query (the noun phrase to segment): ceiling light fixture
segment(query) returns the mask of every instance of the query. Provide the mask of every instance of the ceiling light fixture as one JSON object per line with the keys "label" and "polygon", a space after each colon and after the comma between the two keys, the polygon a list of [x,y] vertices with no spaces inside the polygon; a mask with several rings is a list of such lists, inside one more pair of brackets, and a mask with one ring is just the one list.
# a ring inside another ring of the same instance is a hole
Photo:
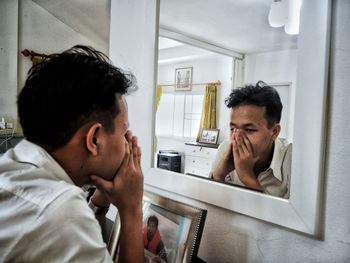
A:
{"label": "ceiling light fixture", "polygon": [[286,1],[278,0],[274,0],[274,1],[271,5],[268,17],[269,23],[271,27],[280,27],[284,26],[287,21],[287,13],[288,15]]}
{"label": "ceiling light fixture", "polygon": [[286,24],[285,25],[285,32],[292,35],[299,34],[300,14],[301,4],[301,0],[288,0],[288,19]]}
{"label": "ceiling light fixture", "polygon": [[280,27],[285,26],[285,33],[293,35],[299,33],[299,24],[300,16],[301,0],[274,0],[271,5],[268,17],[268,20],[271,27]]}

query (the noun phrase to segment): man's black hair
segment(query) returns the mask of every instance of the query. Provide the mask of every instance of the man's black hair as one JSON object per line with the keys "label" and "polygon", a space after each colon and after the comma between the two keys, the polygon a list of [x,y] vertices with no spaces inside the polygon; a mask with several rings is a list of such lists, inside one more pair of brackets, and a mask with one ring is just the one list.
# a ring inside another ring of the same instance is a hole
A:
{"label": "man's black hair", "polygon": [[273,87],[266,85],[263,81],[259,81],[256,85],[248,85],[232,90],[229,96],[225,99],[225,103],[228,108],[234,108],[240,106],[249,105],[253,105],[261,107],[265,107],[265,117],[268,123],[268,127],[271,128],[275,123],[279,123],[281,118],[282,108],[283,107],[278,92]]}
{"label": "man's black hair", "polygon": [[116,96],[128,93],[131,87],[136,88],[134,76],[130,73],[126,73],[111,64],[107,56],[91,47],[78,45],[61,53],[51,55],[41,63],[34,66],[30,69],[28,77],[23,88],[18,97],[18,112],[24,135],[29,141],[56,149],[65,145],[81,126],[91,121],[99,121],[107,132],[114,132],[114,119],[120,111]]}
{"label": "man's black hair", "polygon": [[158,218],[154,215],[153,215],[149,217],[147,223],[148,225],[150,222],[154,222],[158,228]]}

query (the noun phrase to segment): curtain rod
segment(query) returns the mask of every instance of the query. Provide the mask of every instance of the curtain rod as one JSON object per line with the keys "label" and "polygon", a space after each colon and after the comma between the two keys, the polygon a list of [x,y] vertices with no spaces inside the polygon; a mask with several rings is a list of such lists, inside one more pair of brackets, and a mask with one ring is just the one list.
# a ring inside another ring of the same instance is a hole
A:
{"label": "curtain rod", "polygon": [[30,56],[32,59],[34,56],[38,56],[41,57],[46,58],[50,57],[50,55],[37,53],[34,51],[26,49],[25,49],[21,51],[21,55],[22,54],[26,57]]}
{"label": "curtain rod", "polygon": [[199,86],[208,85],[210,84],[220,86],[221,84],[221,82],[219,81],[215,82],[211,82],[203,83],[185,84],[159,84],[156,86],[163,86],[161,87],[172,86]]}

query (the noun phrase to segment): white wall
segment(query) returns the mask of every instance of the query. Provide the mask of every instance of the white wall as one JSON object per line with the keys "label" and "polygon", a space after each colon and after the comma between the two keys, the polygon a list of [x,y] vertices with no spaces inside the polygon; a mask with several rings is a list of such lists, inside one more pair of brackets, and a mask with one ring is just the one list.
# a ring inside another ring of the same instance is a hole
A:
{"label": "white wall", "polygon": [[270,84],[279,83],[284,83],[288,82],[292,83],[290,93],[289,107],[288,109],[289,113],[288,124],[288,134],[287,139],[292,142],[293,135],[293,131],[295,96],[295,90],[297,85],[296,81],[296,77],[297,61],[298,50],[294,49],[295,50],[283,50],[279,51],[269,52],[250,54],[246,55],[244,61],[244,82],[247,83],[254,84],[260,80]]}
{"label": "white wall", "polygon": [[13,122],[16,120],[17,112],[15,105],[16,105],[17,86],[17,53],[18,31],[18,1],[10,0],[1,0],[0,5],[0,118],[5,117],[7,122]]}
{"label": "white wall", "polygon": [[83,44],[92,46],[108,54],[108,42],[103,46],[97,45],[96,41],[89,39],[78,33],[62,22],[57,19],[40,6],[30,0],[1,0],[0,5],[0,62],[0,76],[1,80],[0,93],[0,117],[5,116],[7,120],[12,122],[17,123],[17,109],[16,107],[17,93],[23,87],[27,73],[31,66],[31,62],[29,58],[19,53],[24,49],[28,49],[41,53],[51,54],[49,53],[60,52],[77,44]]}
{"label": "white wall", "polygon": [[[175,78],[175,68],[193,67],[193,83],[201,83],[214,82],[218,80],[222,83],[218,90],[217,104],[218,108],[217,116],[218,120],[218,128],[220,129],[219,142],[222,141],[229,130],[228,125],[229,115],[229,111],[224,103],[224,99],[229,95],[231,88],[231,79],[233,72],[232,63],[232,59],[233,58],[217,54],[213,54],[209,56],[208,55],[180,62],[172,63],[163,63],[158,65],[158,84],[174,84]],[[194,86],[193,90],[201,89],[204,93],[205,86]],[[176,54],[172,55],[176,57]]]}
{"label": "white wall", "polygon": [[[80,44],[89,45],[107,54],[108,54],[108,42],[103,47],[97,44],[98,41],[91,40],[80,34],[59,20],[40,6],[30,0],[20,0],[19,11],[19,40],[18,47],[19,51],[26,49],[32,50],[40,53],[51,54],[49,53],[61,52],[75,45]],[[18,60],[19,84],[21,88],[24,84],[27,72],[31,66],[31,62],[29,58],[19,54]]]}

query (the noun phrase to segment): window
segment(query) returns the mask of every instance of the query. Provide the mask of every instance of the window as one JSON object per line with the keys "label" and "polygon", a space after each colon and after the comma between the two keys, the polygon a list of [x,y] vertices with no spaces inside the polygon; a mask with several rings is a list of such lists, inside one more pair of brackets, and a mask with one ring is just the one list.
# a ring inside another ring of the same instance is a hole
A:
{"label": "window", "polygon": [[160,101],[156,116],[156,136],[166,136],[183,137],[196,138],[198,131],[200,122],[202,107],[204,96],[203,94],[178,94],[171,92],[173,93],[163,93]]}

